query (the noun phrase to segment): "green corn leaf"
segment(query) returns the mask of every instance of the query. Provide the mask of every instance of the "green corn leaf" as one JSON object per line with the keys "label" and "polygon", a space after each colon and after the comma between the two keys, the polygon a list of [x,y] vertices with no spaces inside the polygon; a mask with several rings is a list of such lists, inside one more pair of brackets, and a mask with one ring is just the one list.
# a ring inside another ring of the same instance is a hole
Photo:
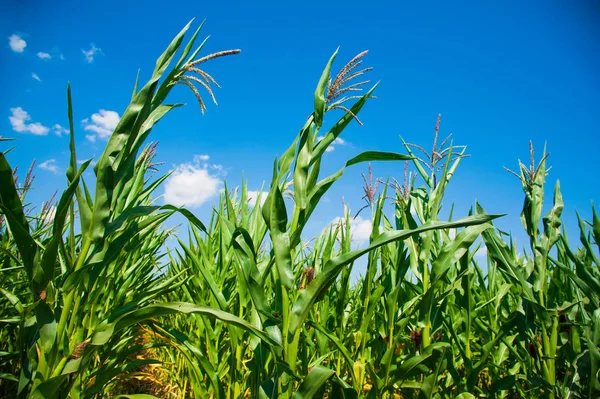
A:
{"label": "green corn leaf", "polygon": [[177,314],[186,314],[195,313],[220,320],[242,329],[258,337],[268,344],[276,347],[280,345],[261,330],[241,319],[227,312],[183,302],[175,302],[171,303],[166,303],[150,305],[140,309],[135,310],[119,317],[113,322],[107,324],[101,325],[92,338],[92,345],[103,345],[117,332],[134,324],[162,316]]}
{"label": "green corn leaf", "polygon": [[334,61],[338,52],[338,48],[331,57],[323,71],[314,94],[314,112],[313,114],[315,123],[317,130],[322,126],[324,114],[325,114],[326,106],[325,91],[329,80],[331,75],[331,68]]}
{"label": "green corn leaf", "polygon": [[442,369],[446,362],[445,359],[445,355],[448,350],[449,346],[436,351],[436,357],[433,361],[432,368],[433,372],[426,376],[421,387],[421,393],[420,397],[424,398],[429,399],[433,398],[436,393],[440,390],[438,383],[438,378],[440,374],[444,371]]}
{"label": "green corn leaf", "polygon": [[41,344],[45,351],[45,352],[49,352],[55,344],[57,331],[57,325],[54,313],[50,307],[45,301],[39,300],[35,307],[36,322],[38,327]]}
{"label": "green corn leaf", "polygon": [[353,357],[349,350],[345,346],[334,334],[329,331],[323,326],[321,324],[310,321],[306,323],[317,330],[330,340],[334,345],[341,353],[348,365],[348,369],[354,380],[356,378],[353,367],[354,361]]}
{"label": "green corn leaf", "polygon": [[439,358],[444,355],[445,351],[450,348],[450,344],[443,342],[435,342],[426,347],[420,354],[416,355],[401,363],[398,368],[394,373],[394,376],[397,381],[403,381],[412,378],[415,372],[419,371],[421,366],[425,366],[427,369],[431,369],[431,365],[436,363]]}
{"label": "green corn leaf", "polygon": [[15,295],[12,293],[1,287],[0,288],[0,293],[5,296],[7,300],[11,303],[16,311],[22,316],[25,311],[25,309],[23,305],[17,295]]}
{"label": "green corn leaf", "polygon": [[326,383],[331,379],[335,372],[333,370],[320,366],[315,366],[312,370],[304,379],[294,394],[292,399],[309,399],[322,397],[322,392]]}
{"label": "green corn leaf", "polygon": [[19,380],[18,378],[11,374],[5,373],[0,373],[0,379],[1,379],[14,382],[18,382]]}
{"label": "green corn leaf", "polygon": [[74,176],[67,189],[61,197],[56,208],[56,212],[53,223],[52,238],[46,247],[42,257],[41,263],[38,267],[34,262],[33,285],[34,289],[38,292],[45,290],[47,285],[53,278],[58,252],[59,245],[62,241],[62,237],[65,220],[72,202],[72,198],[78,188],[80,175],[85,171],[91,160],[87,160],[81,166]]}
{"label": "green corn leaf", "polygon": [[308,286],[305,290],[301,292],[292,309],[292,315],[290,323],[290,331],[292,334],[301,326],[312,307],[336,279],[340,271],[347,265],[353,262],[363,255],[383,245],[400,240],[404,240],[412,236],[428,231],[436,229],[455,228],[481,224],[499,217],[501,215],[479,215],[469,217],[453,222],[432,222],[412,230],[388,231],[383,233],[366,248],[352,251],[332,259],[327,262],[323,270]]}
{"label": "green corn leaf", "polygon": [[476,399],[476,395],[475,397],[473,394],[466,392],[464,392],[456,396],[456,399]]}
{"label": "green corn leaf", "polygon": [[[271,308],[266,299],[264,289],[260,282],[260,273],[256,266],[255,260],[256,256],[251,236],[245,229],[238,227],[235,231],[232,237],[232,244],[238,255],[242,264],[243,278],[238,284],[245,284],[250,294],[255,307],[264,320],[268,320],[275,321]],[[242,247],[236,239],[239,237],[243,238],[247,248]]]}
{"label": "green corn leaf", "polygon": [[301,234],[306,223],[317,206],[320,203],[321,199],[329,189],[343,174],[346,168],[360,163],[372,161],[389,161],[406,160],[410,158],[402,154],[388,152],[366,151],[349,160],[346,165],[335,173],[323,179],[317,184],[312,189],[308,194],[308,206],[301,214],[297,230],[292,233],[291,240],[291,247],[295,247],[300,241]]}
{"label": "green corn leaf", "polygon": [[[153,74],[153,79],[156,78],[158,79],[163,74],[170,63],[174,57],[175,54],[181,45],[185,34],[193,22],[192,18],[186,25],[175,37],[171,42],[167,48],[156,61],[156,65]],[[189,49],[186,50],[189,52]]]}
{"label": "green corn leaf", "polygon": [[469,226],[457,234],[456,238],[443,246],[438,256],[433,264],[431,274],[431,284],[434,285],[442,278],[443,278],[450,267],[461,259],[473,243],[484,231],[493,227],[491,224],[486,223],[474,226]]}
{"label": "green corn leaf", "polygon": [[34,261],[37,251],[36,244],[29,232],[29,224],[23,212],[23,205],[18,194],[13,176],[13,171],[6,159],[3,153],[0,152],[0,210],[5,216],[12,234],[14,238],[24,266],[29,278],[33,278]]}
{"label": "green corn leaf", "polygon": [[596,245],[600,250],[600,219],[597,214],[594,206],[592,202],[592,215],[593,213],[592,226],[594,239],[596,243]]}
{"label": "green corn leaf", "polygon": [[[372,87],[372,88],[353,104],[351,108],[352,114],[346,113],[336,122],[322,140],[317,143],[312,153],[311,165],[322,157],[328,147],[343,131],[354,118],[354,115],[358,115],[361,109],[372,95],[377,86],[377,84]],[[315,123],[319,127],[321,126],[317,124],[315,116]]]}
{"label": "green corn leaf", "polygon": [[269,195],[270,203],[270,207],[269,228],[273,245],[273,249],[275,256],[275,263],[282,285],[290,289],[294,287],[294,278],[292,266],[290,239],[287,230],[287,212],[284,200],[278,185],[274,184]]}
{"label": "green corn leaf", "polygon": [[301,133],[299,148],[294,171],[294,192],[295,204],[298,208],[303,209],[307,207],[307,191],[311,188],[308,184],[307,178],[308,176],[311,160],[311,155],[313,144],[312,140],[313,136],[308,129]]}
{"label": "green corn leaf", "polygon": [[59,375],[61,376],[54,377],[47,380],[38,385],[36,389],[31,393],[30,398],[35,399],[52,399],[56,398],[68,376],[66,375]]}
{"label": "green corn leaf", "polygon": [[[66,172],[67,177],[70,184],[74,181],[77,170],[77,158],[75,144],[75,137],[71,89],[69,82],[67,89],[68,114],[69,126],[69,140],[70,162]],[[81,230],[84,235],[89,231],[89,226],[92,214],[91,206],[92,208],[91,200],[88,201],[80,187],[76,186],[76,194]]]}

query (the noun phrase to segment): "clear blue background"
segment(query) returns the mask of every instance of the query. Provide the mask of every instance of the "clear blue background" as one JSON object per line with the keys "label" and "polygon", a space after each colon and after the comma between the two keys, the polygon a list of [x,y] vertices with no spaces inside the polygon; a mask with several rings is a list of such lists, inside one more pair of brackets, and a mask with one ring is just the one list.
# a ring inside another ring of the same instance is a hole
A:
{"label": "clear blue background", "polygon": [[[528,141],[532,140],[540,155],[545,142],[551,155],[548,195],[557,178],[561,181],[567,223],[575,228],[575,209],[590,217],[590,201],[600,197],[598,181],[600,140],[598,134],[600,72],[600,3],[591,1],[557,2],[542,1],[464,2],[283,2],[140,2],[20,1],[6,0],[0,6],[0,29],[4,42],[0,52],[0,70],[3,83],[0,98],[0,136],[18,138],[17,147],[9,156],[10,163],[25,169],[32,160],[57,159],[58,174],[36,168],[35,189],[28,198],[37,206],[57,189],[64,189],[69,137],[37,136],[13,132],[8,119],[10,108],[23,107],[34,121],[50,127],[57,123],[67,127],[66,86],[69,80],[72,86],[79,159],[100,155],[104,142],[87,142],[81,121],[101,109],[114,110],[121,114],[127,105],[138,67],[143,79],[148,77],[158,56],[172,38],[192,17],[207,21],[201,35],[212,35],[205,49],[210,52],[232,48],[242,48],[242,54],[213,61],[205,67],[223,87],[216,92],[220,106],[208,105],[208,113],[202,117],[192,94],[182,86],[174,91],[172,101],[185,101],[188,106],[173,113],[153,131],[150,140],[159,141],[158,154],[164,173],[179,164],[191,162],[195,154],[209,154],[213,162],[224,166],[229,187],[240,183],[243,172],[253,190],[270,178],[273,159],[287,148],[311,111],[313,91],[325,63],[339,45],[340,51],[335,71],[361,50],[370,49],[364,63],[375,67],[369,78],[381,81],[376,100],[369,102],[360,116],[365,126],[351,125],[342,137],[350,144],[327,154],[326,171],[333,171],[361,150],[403,151],[399,136],[430,149],[436,115],[442,113],[441,136],[453,133],[455,144],[466,144],[471,157],[464,160],[449,189],[445,205],[456,202],[455,216],[464,216],[477,198],[489,213],[509,213],[497,225],[523,238],[519,218],[523,196],[519,181],[501,168],[505,166],[517,170],[517,158],[528,164]],[[342,212],[341,197],[356,211],[362,204],[362,174],[366,167],[353,167],[332,189],[314,217],[309,234],[313,234]],[[402,177],[403,163],[373,165],[375,177]],[[12,52],[7,37],[17,33],[28,43],[23,53]],[[87,64],[81,49],[89,49],[92,43],[103,51]],[[208,217],[213,200],[194,210],[203,220]],[[52,52],[54,58],[45,62],[35,55],[39,51]],[[33,80],[33,72],[43,81]]]}

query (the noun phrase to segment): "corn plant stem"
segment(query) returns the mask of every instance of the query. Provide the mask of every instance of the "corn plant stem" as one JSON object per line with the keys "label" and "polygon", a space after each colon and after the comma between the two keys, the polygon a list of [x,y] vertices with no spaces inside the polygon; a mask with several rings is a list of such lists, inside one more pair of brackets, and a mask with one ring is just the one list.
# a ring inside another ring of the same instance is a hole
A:
{"label": "corn plant stem", "polygon": [[[376,270],[372,269],[376,269],[377,265],[373,258],[373,252],[369,252],[368,256],[367,271],[366,275],[367,275],[365,291],[364,303],[363,312],[363,323],[368,323],[367,319],[370,302],[370,298],[373,290],[372,287],[372,283]],[[368,340],[367,337],[366,328],[361,338],[362,341],[361,346],[361,358],[363,359],[367,358],[365,352],[367,348],[367,344]],[[371,203],[370,209],[371,211],[371,220],[373,220],[374,212],[373,204]],[[362,385],[363,381],[359,381],[360,385]]]}
{"label": "corn plant stem", "polygon": [[[372,291],[371,282],[372,284],[372,278],[368,278],[372,275],[370,270],[372,267],[373,262],[372,257],[372,253],[368,253],[368,266],[366,283],[365,294],[363,309],[363,321],[366,322],[366,318],[368,311],[370,299],[370,295]],[[365,358],[365,353],[367,341],[367,336],[366,332],[361,338],[362,343],[361,344],[361,358]]]}
{"label": "corn plant stem", "polygon": [[[68,336],[72,336],[73,331],[75,327],[75,326],[80,323],[77,323],[77,316],[82,297],[81,298],[81,295],[75,299],[75,304],[73,308],[73,315],[75,316],[70,319],[69,324],[67,328],[67,332]],[[71,350],[74,349],[70,347],[69,349]],[[74,344],[75,343],[71,343],[71,346]]]}
{"label": "corn plant stem", "polygon": [[[57,339],[59,339],[62,346],[64,341],[62,338],[71,309],[73,305],[73,301],[76,289],[74,289],[67,294],[57,329]],[[74,272],[81,268],[87,255],[91,247],[91,239],[86,239],[84,243],[79,257],[75,267]],[[65,348],[62,348],[64,355]],[[60,369],[59,373],[63,371]]]}
{"label": "corn plant stem", "polygon": [[33,383],[32,392],[35,391],[36,387],[44,381],[43,375],[44,376],[43,372],[48,370],[48,365],[46,361],[46,355],[44,349],[40,346],[38,350],[39,350],[38,359],[37,374],[41,374],[42,378],[35,378]]}
{"label": "corn plant stem", "polygon": [[[279,283],[279,288],[281,293],[282,307],[283,335],[284,357],[287,364],[291,371],[296,371],[296,367],[300,333],[300,329],[297,329],[293,335],[289,332],[290,318],[290,300],[288,290],[283,284]],[[292,380],[285,373],[278,381],[280,385],[279,394],[280,399],[291,397]],[[299,208],[295,205],[289,234],[293,234],[298,229],[299,212]],[[294,250],[291,248],[291,256],[294,260]]]}
{"label": "corn plant stem", "polygon": [[[431,329],[430,320],[430,309],[427,315],[423,329],[422,336],[422,348],[425,348],[430,345],[430,327]],[[425,296],[429,288],[429,268],[426,259],[423,263],[423,296]]]}
{"label": "corn plant stem", "polygon": [[63,356],[60,361],[58,365],[54,368],[53,372],[50,378],[58,377],[57,376],[61,373],[69,359],[69,357],[65,356]]}
{"label": "corn plant stem", "polygon": [[[237,398],[241,396],[241,385],[236,377],[236,372],[243,369],[242,358],[242,347],[239,343],[232,340],[231,342],[235,349],[235,357],[233,360],[235,363],[235,367],[233,368],[231,373],[232,377],[232,381],[236,381],[236,384],[231,384],[232,388],[233,388],[231,392],[232,398]],[[244,316],[244,308],[242,298],[240,298],[240,304],[239,308],[238,317],[243,318]]]}
{"label": "corn plant stem", "polygon": [[[293,344],[293,339],[289,331],[289,296],[286,287],[282,284],[276,269],[275,267],[275,280],[277,283],[281,298],[281,314],[283,334],[282,333],[283,341],[283,349],[284,357],[291,370],[295,370],[295,356],[293,359],[289,353]],[[290,397],[290,392],[291,378],[284,372],[277,380],[279,399],[285,399]]]}
{"label": "corn plant stem", "polygon": [[558,340],[558,328],[559,330],[558,321],[558,316],[554,313],[553,318],[552,329],[550,339],[550,343],[548,357],[548,361],[550,364],[552,382],[555,383],[556,378],[555,373],[556,373],[555,368],[555,361],[556,351]]}

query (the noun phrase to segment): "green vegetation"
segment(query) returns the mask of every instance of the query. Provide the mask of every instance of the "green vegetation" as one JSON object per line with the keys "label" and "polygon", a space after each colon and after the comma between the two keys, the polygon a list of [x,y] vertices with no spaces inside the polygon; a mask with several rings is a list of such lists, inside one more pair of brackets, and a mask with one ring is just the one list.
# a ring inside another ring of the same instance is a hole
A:
{"label": "green vegetation", "polygon": [[[228,51],[197,58],[201,47],[191,52],[198,32],[183,46],[187,25],[159,58],[150,80],[133,93],[132,100],[94,169],[96,183],[92,195],[82,175],[92,161],[77,165],[70,91],[67,99],[71,134],[68,185],[54,208],[47,206],[36,215],[27,214],[26,194],[32,178],[19,185],[4,153],[0,153],[0,210],[3,220],[0,236],[0,387],[5,397],[60,398],[122,397],[269,398],[596,398],[600,393],[600,279],[599,266],[600,221],[594,209],[592,222],[579,221],[579,246],[570,243],[561,225],[562,199],[557,182],[551,210],[543,217],[546,156],[529,167],[521,165],[518,174],[525,194],[522,221],[530,241],[528,251],[520,256],[511,237],[493,227],[492,221],[500,215],[488,215],[479,204],[465,217],[440,221],[442,197],[465,152],[446,141],[437,148],[437,129],[432,153],[421,159],[412,152],[420,147],[404,142],[406,153],[363,152],[350,160],[337,172],[323,178],[320,167],[327,148],[358,115],[376,87],[359,96],[350,95],[366,83],[353,80],[369,70],[359,68],[364,52],[355,57],[334,76],[331,71],[336,55],[329,60],[315,90],[313,111],[287,151],[275,160],[272,179],[263,203],[250,207],[245,183],[231,191],[226,188],[206,225],[184,208],[153,205],[153,192],[167,177],[150,175],[155,148],[145,144],[153,126],[180,104],[164,103],[175,83],[191,86],[204,112],[205,105],[196,86],[211,92],[212,77],[197,68],[202,62],[238,51]],[[381,194],[371,179],[366,179],[365,196],[373,227],[368,246],[351,249],[351,211],[308,243],[301,235],[322,197],[349,166],[372,161],[405,161],[417,170],[416,176],[405,174],[404,184],[381,184]],[[190,221],[189,236],[165,252],[165,241],[173,232],[161,228],[162,222],[178,211]],[[350,279],[354,262],[360,257],[366,257],[366,271],[356,284]],[[482,242],[487,249],[487,264],[480,264],[473,258]],[[331,126],[324,126],[324,113],[337,110],[341,118]],[[383,205],[392,200],[394,212],[386,216]]]}

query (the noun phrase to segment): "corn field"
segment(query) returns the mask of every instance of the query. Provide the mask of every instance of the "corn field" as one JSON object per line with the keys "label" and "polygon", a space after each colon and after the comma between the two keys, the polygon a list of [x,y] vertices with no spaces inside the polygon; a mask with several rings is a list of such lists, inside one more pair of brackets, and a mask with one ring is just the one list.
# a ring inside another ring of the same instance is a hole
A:
{"label": "corn field", "polygon": [[[401,142],[404,153],[366,151],[351,159],[332,175],[322,176],[321,164],[329,146],[353,123],[360,123],[359,112],[373,96],[377,84],[360,93],[370,82],[361,78],[371,69],[362,67],[363,52],[333,73],[337,51],[327,63],[314,91],[314,108],[285,152],[274,160],[271,181],[254,205],[250,207],[246,182],[225,188],[209,220],[202,221],[186,208],[156,204],[156,190],[169,176],[152,173],[156,149],[148,140],[154,125],[179,105],[166,102],[176,84],[190,87],[204,113],[206,92],[214,100],[215,79],[201,68],[204,62],[240,52],[232,50],[200,56],[204,43],[194,48],[200,28],[184,43],[191,22],[176,36],[156,62],[151,78],[145,83],[136,81],[130,104],[93,168],[95,182],[86,181],[83,175],[92,162],[77,163],[71,93],[69,87],[70,156],[66,187],[53,204],[33,213],[26,194],[34,179],[30,172],[22,183],[7,159],[11,154],[4,144],[0,159],[0,397],[24,398],[322,398],[600,398],[600,275],[599,271],[600,219],[592,207],[592,221],[578,220],[580,237],[567,237],[562,221],[563,203],[559,183],[554,184],[550,210],[543,216],[548,161],[546,150],[536,159],[532,146],[530,166],[519,163],[514,182],[522,186],[524,197],[521,220],[529,242],[516,243],[511,236],[493,227],[498,215],[487,214],[482,204],[476,204],[467,215],[441,217],[443,195],[465,155],[465,148],[438,139],[439,118],[431,152],[416,144]],[[373,226],[368,244],[358,249],[352,245],[351,223],[356,213],[345,207],[344,216],[313,237],[302,235],[315,209],[346,169],[381,162],[395,162],[404,179],[379,181],[365,175],[365,207],[359,211]],[[188,233],[178,236],[162,224],[177,212],[189,221]],[[357,281],[350,277],[359,257],[366,268]],[[487,257],[474,257],[481,246],[487,247]]]}

